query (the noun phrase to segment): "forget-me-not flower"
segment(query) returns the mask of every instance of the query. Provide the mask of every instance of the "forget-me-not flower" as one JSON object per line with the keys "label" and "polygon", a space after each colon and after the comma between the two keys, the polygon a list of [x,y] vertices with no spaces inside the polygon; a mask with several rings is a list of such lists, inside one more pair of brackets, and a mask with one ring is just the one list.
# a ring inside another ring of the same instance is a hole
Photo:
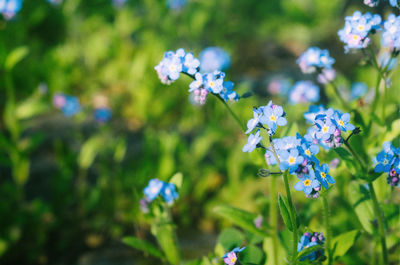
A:
{"label": "forget-me-not flower", "polygon": [[229,55],[226,51],[221,48],[217,47],[208,47],[201,51],[199,58],[200,58],[200,67],[201,71],[206,73],[209,72],[220,71],[228,69],[230,65],[231,60]]}
{"label": "forget-me-not flower", "polygon": [[262,137],[260,135],[260,130],[259,130],[255,133],[257,134],[250,134],[250,136],[248,138],[248,143],[243,147],[242,151],[245,152],[249,152],[249,153],[253,151],[256,147],[258,143],[262,140]]}
{"label": "forget-me-not flower", "polygon": [[306,175],[294,185],[294,189],[298,191],[303,191],[306,195],[310,195],[313,191],[315,188],[319,188],[320,186],[320,185],[319,181],[315,178],[315,174],[312,169],[311,171],[310,169],[310,175]]}
{"label": "forget-me-not flower", "polygon": [[149,201],[153,201],[160,193],[164,186],[165,182],[162,181],[158,179],[151,179],[148,184],[148,186],[144,189],[144,193],[146,197]]}
{"label": "forget-me-not flower", "polygon": [[329,174],[329,166],[326,164],[322,164],[321,166],[317,165],[315,167],[315,175],[317,179],[322,185],[325,189],[328,189],[329,185],[330,184],[334,184],[335,182],[335,180]]}
{"label": "forget-me-not flower", "polygon": [[164,183],[162,190],[161,189],[161,194],[165,201],[166,202],[169,204],[173,203],[174,200],[178,198],[178,193],[176,189],[176,185],[172,183]]}
{"label": "forget-me-not flower", "polygon": [[289,103],[292,104],[304,103],[313,102],[317,102],[320,98],[320,94],[319,87],[314,84],[313,82],[309,81],[299,81],[294,84],[293,88],[289,91]]}

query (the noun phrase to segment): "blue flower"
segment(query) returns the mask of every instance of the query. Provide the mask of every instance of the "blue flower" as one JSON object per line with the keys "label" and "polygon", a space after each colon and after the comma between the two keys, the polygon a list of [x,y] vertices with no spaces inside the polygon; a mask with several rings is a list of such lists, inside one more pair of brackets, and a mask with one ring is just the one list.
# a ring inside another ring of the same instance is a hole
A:
{"label": "blue flower", "polygon": [[97,121],[102,122],[106,122],[111,118],[112,114],[110,109],[108,108],[98,108],[94,110],[94,117],[96,120]]}
{"label": "blue flower", "polygon": [[228,69],[230,65],[230,57],[228,53],[224,50],[222,48],[216,47],[208,47],[203,50],[200,54],[200,67],[201,71],[207,73],[216,71],[220,71]]}
{"label": "blue flower", "polygon": [[225,74],[222,72],[215,71],[215,72],[207,74],[203,77],[204,79],[204,85],[206,89],[215,94],[219,94],[223,89],[223,85]]}
{"label": "blue flower", "polygon": [[310,175],[306,175],[294,185],[294,189],[297,191],[303,191],[306,195],[310,195],[313,191],[316,188],[320,187],[320,185],[318,181],[315,177],[313,170],[310,170]]}
{"label": "blue flower", "polygon": [[278,77],[280,76],[272,78],[268,84],[268,85],[267,89],[270,94],[274,95],[278,94],[282,96],[286,96],[288,92],[292,85],[289,79],[288,78]]}
{"label": "blue flower", "polygon": [[282,126],[286,125],[287,121],[285,117],[285,112],[284,112],[282,107],[277,105],[273,105],[272,107],[267,107],[269,106],[264,107],[263,111],[263,115],[260,119],[260,122],[267,125],[274,133],[276,131],[277,125]]}
{"label": "blue flower", "polygon": [[249,153],[253,151],[256,147],[258,143],[262,140],[262,137],[260,135],[260,130],[258,130],[255,135],[251,134],[250,135],[248,138],[248,143],[243,147],[242,151],[245,152],[249,152]]}
{"label": "blue flower", "polygon": [[317,120],[315,124],[317,125],[318,130],[316,133],[316,138],[322,140],[326,140],[330,139],[334,132],[335,132],[336,128],[335,126],[330,119],[327,119],[325,122],[320,120]]}
{"label": "blue flower", "polygon": [[297,81],[289,93],[289,103],[291,104],[304,103],[313,102],[317,102],[320,98],[320,94],[319,87],[314,84],[313,82],[309,81]]}
{"label": "blue flower", "polygon": [[394,156],[388,153],[383,150],[379,154],[378,152],[377,159],[376,157],[378,163],[375,167],[374,171],[377,172],[389,172],[393,164],[393,160]]}
{"label": "blue flower", "polygon": [[368,86],[364,83],[360,82],[356,82],[352,84],[351,87],[350,99],[353,100],[357,99],[365,95],[368,89]]}
{"label": "blue flower", "polygon": [[[305,232],[298,243],[297,251],[299,252],[303,250],[304,249],[317,245],[322,245],[325,243],[325,239],[322,233],[313,232],[315,233]],[[323,250],[318,250],[309,254],[300,260],[301,261],[305,261],[303,260],[307,259],[311,261],[314,261],[325,254]]]}
{"label": "blue flower", "polygon": [[366,48],[370,42],[369,34],[374,32],[380,29],[381,17],[378,15],[373,15],[369,13],[363,14],[359,11],[355,11],[352,16],[347,16],[345,19],[345,25],[343,29],[339,30],[338,34],[340,38],[340,40],[346,44],[345,47],[346,52],[350,49],[359,49]]}
{"label": "blue flower", "polygon": [[280,160],[280,168],[281,170],[285,170],[289,169],[290,173],[293,173],[298,167],[298,165],[302,163],[304,159],[299,153],[300,152],[296,149],[291,149],[290,151],[282,150],[278,151],[278,156]]}
{"label": "blue flower", "polygon": [[169,84],[173,81],[177,80],[180,76],[180,72],[181,72],[183,68],[183,64],[185,55],[185,51],[182,49],[178,49],[175,53],[171,51],[165,53],[164,56],[163,60],[155,67],[155,69],[162,83]]}
{"label": "blue flower", "polygon": [[396,48],[400,48],[400,16],[395,16],[394,14],[390,14],[392,15],[389,15],[387,21],[384,22],[384,30],[382,34],[382,38],[381,41],[383,46],[391,48],[391,49]]}
{"label": "blue flower", "polygon": [[399,4],[398,0],[389,0],[390,5],[394,7],[399,7]]}
{"label": "blue flower", "polygon": [[330,184],[334,184],[335,182],[335,180],[328,174],[329,172],[329,167],[327,164],[323,164],[320,166],[316,165],[315,168],[315,174],[317,179],[322,185],[326,189],[328,189],[329,185]]}
{"label": "blue flower", "polygon": [[342,115],[340,115],[337,111],[334,115],[334,117],[333,121],[339,130],[346,132],[347,130],[351,131],[355,129],[355,126],[349,123],[350,119],[350,115],[349,113],[345,113]]}
{"label": "blue flower", "polygon": [[167,4],[168,8],[169,8],[173,10],[179,10],[181,9],[187,4],[187,0],[167,0]]}
{"label": "blue flower", "polygon": [[298,58],[297,62],[303,73],[313,73],[318,69],[322,70],[323,69],[330,69],[335,61],[331,56],[330,58],[329,51],[327,50],[321,50],[320,48],[316,47],[310,47]]}
{"label": "blue flower", "polygon": [[163,187],[161,191],[161,194],[165,201],[169,204],[173,203],[174,200],[178,198],[178,193],[176,189],[176,185],[172,183],[164,183]]}
{"label": "blue flower", "polygon": [[65,96],[65,104],[62,106],[61,110],[66,117],[70,117],[78,113],[81,109],[79,101],[77,97],[71,96]]}
{"label": "blue flower", "polygon": [[248,121],[247,124],[247,131],[244,133],[246,134],[250,133],[259,123],[260,122],[260,118],[262,115],[262,114],[258,112],[257,108],[253,108],[253,118]]}
{"label": "blue flower", "polygon": [[199,89],[203,84],[203,75],[200,73],[196,73],[195,76],[195,80],[190,83],[189,88],[189,92],[193,92],[195,90]]}
{"label": "blue flower", "polygon": [[315,106],[317,105],[310,105],[309,108],[308,112],[305,112],[303,115],[307,122],[313,124],[315,123],[316,117],[317,116],[325,113],[326,110],[325,109],[323,105]]}
{"label": "blue flower", "polygon": [[389,70],[389,71],[394,69],[397,63],[397,59],[388,52],[386,52],[379,56],[378,61],[381,68],[383,69],[387,68],[385,69]]}
{"label": "blue flower", "polygon": [[146,197],[149,201],[153,201],[160,193],[164,186],[165,182],[162,181],[157,179],[151,179],[148,184],[148,186],[144,189],[144,193]]}
{"label": "blue flower", "polygon": [[184,58],[183,69],[183,71],[191,75],[194,75],[197,71],[197,69],[200,65],[200,61],[196,58],[194,57],[192,53],[187,53]]}
{"label": "blue flower", "polygon": [[394,168],[394,170],[398,173],[396,174],[400,174],[400,158],[396,158],[393,164]]}
{"label": "blue flower", "polygon": [[[319,148],[318,145],[314,144],[311,142],[307,140],[308,141],[303,141],[302,145],[300,146],[301,154],[301,155],[306,157],[306,158],[310,159],[314,156],[319,152]],[[307,138],[302,138],[305,139]]]}
{"label": "blue flower", "polygon": [[236,254],[243,251],[246,248],[244,247],[241,248],[237,247],[232,250],[233,251],[228,252],[222,257],[226,265],[235,265],[235,264],[237,260],[237,256]]}
{"label": "blue flower", "polygon": [[233,89],[234,89],[234,83],[230,81],[224,81],[223,84],[223,88],[221,92],[220,91],[220,95],[225,101],[232,100],[237,101],[241,98],[240,97]]}
{"label": "blue flower", "polygon": [[21,10],[22,6],[22,0],[0,0],[0,11],[6,20],[10,20],[11,19]]}

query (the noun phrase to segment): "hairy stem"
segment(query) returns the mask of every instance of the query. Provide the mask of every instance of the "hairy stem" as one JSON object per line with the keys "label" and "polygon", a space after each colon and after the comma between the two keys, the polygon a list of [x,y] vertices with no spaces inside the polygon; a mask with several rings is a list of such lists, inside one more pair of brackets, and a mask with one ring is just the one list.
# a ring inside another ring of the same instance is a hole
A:
{"label": "hairy stem", "polygon": [[269,210],[270,220],[270,224],[272,228],[273,234],[272,232],[273,254],[273,260],[274,264],[279,264],[278,259],[278,248],[279,244],[278,239],[278,217],[277,210],[276,181],[276,176],[271,176],[270,189],[271,196],[270,197],[270,206]]}
{"label": "hairy stem", "polygon": [[287,171],[282,175],[284,181],[286,192],[287,197],[290,210],[290,212],[289,212],[293,230],[292,237],[292,256],[291,263],[289,264],[295,265],[297,262],[297,240],[298,242],[297,236],[298,238],[297,225],[296,216],[292,199],[290,189],[288,178],[288,174]]}
{"label": "hairy stem", "polygon": [[326,247],[328,254],[328,265],[331,265],[332,261],[331,239],[331,233],[330,216],[330,212],[327,197],[327,193],[323,194],[322,199],[324,211],[324,219],[326,238]]}
{"label": "hairy stem", "polygon": [[371,197],[371,199],[373,203],[374,214],[377,218],[378,222],[378,229],[380,240],[382,252],[383,263],[384,265],[388,265],[388,254],[385,236],[384,220],[384,216],[382,211],[379,205],[373,185],[371,181],[369,181],[368,184],[369,189]]}

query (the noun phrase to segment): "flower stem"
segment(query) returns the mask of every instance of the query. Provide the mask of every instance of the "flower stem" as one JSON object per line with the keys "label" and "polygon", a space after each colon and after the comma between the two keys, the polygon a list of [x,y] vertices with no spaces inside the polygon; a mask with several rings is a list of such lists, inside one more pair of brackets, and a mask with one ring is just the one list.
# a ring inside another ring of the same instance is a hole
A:
{"label": "flower stem", "polygon": [[233,111],[230,107],[225,101],[226,100],[222,99],[219,95],[212,94],[214,95],[223,103],[228,110],[231,115],[235,120],[240,127],[245,133],[246,129],[244,125],[240,120],[239,118]]}
{"label": "flower stem", "polygon": [[[378,222],[378,230],[381,243],[382,252],[383,264],[386,265],[388,264],[388,253],[387,249],[385,236],[384,221],[384,215],[379,205],[374,188],[372,182],[373,181],[368,180],[368,183],[369,191],[373,205],[373,208],[374,214],[377,218]],[[349,150],[356,159],[358,162],[361,168],[363,173],[368,174],[368,172],[367,168],[358,155],[352,148],[346,140],[344,143]]]}
{"label": "flower stem", "polygon": [[278,219],[277,210],[276,181],[276,176],[271,176],[270,189],[270,206],[269,210],[271,230],[273,231],[272,235],[273,251],[273,260],[274,264],[279,264],[278,259],[278,248],[279,244],[278,237]]}
{"label": "flower stem", "polygon": [[298,242],[297,236],[298,238],[297,225],[296,216],[290,190],[288,178],[288,173],[287,171],[281,176],[283,176],[286,192],[287,197],[288,199],[288,203],[290,208],[290,212],[289,212],[293,230],[292,237],[292,256],[291,263],[289,264],[295,265],[297,262],[297,240]]}
{"label": "flower stem", "polygon": [[338,87],[334,81],[331,81],[330,83],[333,88],[335,93],[339,99],[341,103],[344,108],[349,109],[349,106],[348,105],[341,95],[339,90]]}
{"label": "flower stem", "polygon": [[324,221],[326,232],[326,247],[328,254],[328,265],[331,265],[332,261],[331,239],[331,235],[330,216],[329,206],[328,204],[327,195],[325,192],[322,196],[322,199],[324,211]]}
{"label": "flower stem", "polygon": [[368,185],[372,201],[373,203],[374,213],[378,220],[378,230],[381,243],[382,252],[383,262],[384,265],[388,265],[388,254],[385,236],[384,220],[384,216],[382,211],[379,205],[373,185],[374,184],[370,181],[369,180]]}

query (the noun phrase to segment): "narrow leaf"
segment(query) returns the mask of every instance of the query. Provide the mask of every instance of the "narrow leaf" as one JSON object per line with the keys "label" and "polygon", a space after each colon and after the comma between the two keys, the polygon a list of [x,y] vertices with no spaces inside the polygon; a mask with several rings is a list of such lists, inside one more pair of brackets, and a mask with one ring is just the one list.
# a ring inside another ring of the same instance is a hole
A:
{"label": "narrow leaf", "polygon": [[372,220],[374,220],[373,210],[372,205],[367,188],[358,184],[357,182],[352,182],[349,186],[349,199],[352,204],[356,214],[360,222],[363,227],[368,233],[372,234],[373,232]]}
{"label": "narrow leaf", "polygon": [[268,232],[266,230],[270,228],[264,222],[261,228],[257,228],[254,223],[254,219],[257,218],[257,215],[243,210],[226,205],[220,205],[214,208],[214,212],[230,221],[234,224],[248,231],[259,235],[264,237],[268,236]]}
{"label": "narrow leaf", "polygon": [[153,256],[160,259],[163,259],[163,254],[157,247],[150,243],[141,239],[135,237],[129,236],[128,237],[124,237],[122,241],[126,244],[136,249],[140,250]]}
{"label": "narrow leaf", "polygon": [[28,54],[29,50],[27,47],[23,46],[24,47],[19,47],[13,50],[7,57],[5,61],[5,69],[8,71],[12,70],[13,67],[19,62]]}
{"label": "narrow leaf", "polygon": [[290,217],[288,209],[288,203],[286,197],[282,196],[284,195],[279,194],[278,196],[278,200],[280,211],[282,217],[286,227],[291,231],[293,231],[292,223]]}
{"label": "narrow leaf", "polygon": [[299,254],[298,252],[297,260],[300,260],[304,258],[308,255],[315,251],[321,250],[324,248],[320,245],[316,245],[303,249]]}

